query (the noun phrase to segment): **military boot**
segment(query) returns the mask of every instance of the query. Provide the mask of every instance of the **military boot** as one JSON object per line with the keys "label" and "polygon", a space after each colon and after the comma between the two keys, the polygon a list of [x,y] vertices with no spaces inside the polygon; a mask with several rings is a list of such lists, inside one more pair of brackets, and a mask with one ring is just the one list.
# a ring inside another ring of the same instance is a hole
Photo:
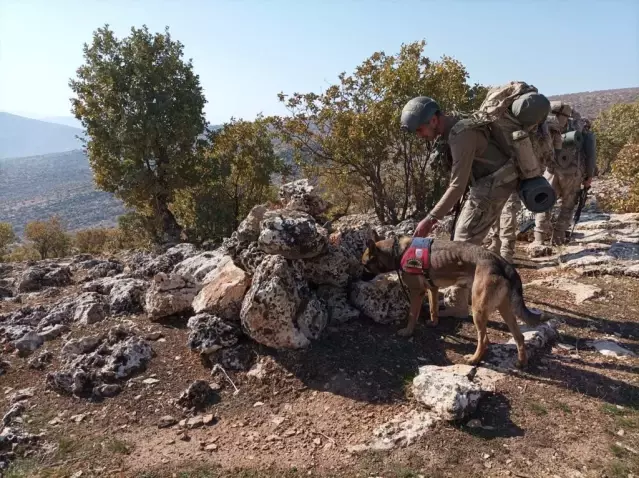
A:
{"label": "military boot", "polygon": [[555,230],[553,231],[552,240],[552,245],[558,246],[566,243],[566,231],[560,230]]}
{"label": "military boot", "polygon": [[530,258],[536,258],[548,256],[552,254],[552,248],[549,246],[544,244],[544,240],[545,238],[543,233],[538,231],[534,231],[534,242],[530,243],[527,249],[528,254]]}
{"label": "military boot", "polygon": [[531,246],[534,245],[540,246],[543,245],[545,239],[543,233],[538,231],[534,231],[534,239],[532,244],[531,242]]}

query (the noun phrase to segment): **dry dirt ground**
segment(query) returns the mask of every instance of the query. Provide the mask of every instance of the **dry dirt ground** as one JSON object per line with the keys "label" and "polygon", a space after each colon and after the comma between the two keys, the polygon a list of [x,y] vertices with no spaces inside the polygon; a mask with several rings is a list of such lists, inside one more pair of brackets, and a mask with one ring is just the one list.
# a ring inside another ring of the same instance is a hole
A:
{"label": "dry dirt ground", "polygon": [[[185,322],[152,324],[143,316],[131,318],[144,330],[160,329],[165,337],[152,343],[156,354],[147,370],[130,381],[121,394],[98,403],[44,391],[45,371],[29,370],[25,360],[11,356],[12,369],[0,379],[0,409],[8,409],[10,391],[34,386],[37,391],[23,420],[28,431],[45,433],[45,444],[38,452],[14,462],[5,477],[68,477],[121,476],[143,478],[178,477],[410,477],[505,476],[528,477],[639,477],[639,358],[606,357],[585,345],[591,339],[614,334],[626,348],[639,355],[639,280],[626,277],[579,278],[602,289],[602,296],[576,305],[571,293],[540,287],[528,287],[525,293],[529,305],[549,311],[563,321],[559,343],[531,362],[527,370],[499,382],[496,392],[482,399],[478,410],[471,418],[481,421],[481,428],[463,423],[439,422],[423,440],[392,451],[349,453],[348,447],[368,440],[374,429],[403,411],[420,407],[410,396],[410,383],[420,365],[460,363],[475,347],[475,331],[471,322],[443,318],[437,330],[421,326],[410,340],[395,335],[397,327],[377,325],[364,317],[329,331],[305,351],[275,352],[247,342],[245,351],[255,360],[268,356],[265,378],[258,379],[241,372],[229,372],[230,380],[218,371],[211,377],[211,368],[187,347]],[[205,412],[215,415],[214,423],[178,435],[178,427],[157,428],[161,416],[186,417],[171,401],[197,378],[220,384],[220,400]],[[518,265],[525,283],[540,278],[540,273],[520,250]],[[504,342],[511,338],[500,318],[494,316],[489,331],[492,342]],[[74,335],[84,335],[113,326],[118,320],[111,318],[96,325],[74,327]],[[57,356],[60,339],[44,345]],[[235,394],[230,379],[240,391]]]}

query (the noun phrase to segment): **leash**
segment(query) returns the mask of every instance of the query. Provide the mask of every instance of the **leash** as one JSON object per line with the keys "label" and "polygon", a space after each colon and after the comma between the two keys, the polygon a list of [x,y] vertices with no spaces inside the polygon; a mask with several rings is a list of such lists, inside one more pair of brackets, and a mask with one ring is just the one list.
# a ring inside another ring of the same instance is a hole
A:
{"label": "leash", "polygon": [[393,261],[395,265],[396,272],[401,286],[406,299],[410,303],[411,301],[410,296],[405,285],[403,280],[401,276],[401,265],[398,265],[401,259],[399,252],[399,245],[396,235],[393,240]]}

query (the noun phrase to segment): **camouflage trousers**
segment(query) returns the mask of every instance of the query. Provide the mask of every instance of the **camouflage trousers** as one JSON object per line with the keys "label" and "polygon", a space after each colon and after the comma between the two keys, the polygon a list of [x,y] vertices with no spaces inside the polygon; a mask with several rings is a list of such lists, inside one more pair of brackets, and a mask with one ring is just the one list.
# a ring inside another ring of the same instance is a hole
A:
{"label": "camouflage trousers", "polygon": [[489,243],[488,248],[491,251],[502,256],[507,261],[512,263],[514,258],[518,225],[517,217],[522,205],[518,194],[515,190],[507,200],[503,208],[500,216],[492,226],[488,234]]}
{"label": "camouflage trousers", "polygon": [[[492,225],[497,221],[507,201],[516,190],[518,183],[517,173],[514,169],[507,168],[496,178],[484,178],[471,187],[467,198],[460,213],[455,230],[455,241],[466,242],[481,246]],[[441,312],[441,316],[462,317],[467,317],[470,297],[470,290],[468,286],[453,286],[444,291],[444,303],[447,309]]]}
{"label": "camouflage trousers", "polygon": [[582,179],[582,175],[578,173],[567,174],[563,174],[559,172],[551,172],[547,170],[544,175],[557,194],[557,206],[558,212],[554,227],[551,222],[552,210],[542,213],[535,214],[535,231],[543,235],[545,240],[550,240],[552,237],[553,242],[560,244],[565,242],[565,236],[570,226],[574,209],[578,201],[578,195],[581,187]]}

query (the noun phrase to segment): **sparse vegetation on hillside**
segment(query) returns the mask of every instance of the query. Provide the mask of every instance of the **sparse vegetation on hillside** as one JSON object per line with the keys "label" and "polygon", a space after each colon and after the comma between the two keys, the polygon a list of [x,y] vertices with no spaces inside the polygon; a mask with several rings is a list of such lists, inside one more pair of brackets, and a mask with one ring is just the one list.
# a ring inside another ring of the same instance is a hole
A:
{"label": "sparse vegetation on hillside", "polygon": [[[324,178],[325,186],[335,199],[342,198],[343,203],[370,202],[381,223],[396,223],[407,218],[413,209],[422,215],[443,193],[445,168],[428,169],[427,162],[429,156],[428,143],[413,136],[402,133],[399,128],[399,117],[403,106],[410,98],[427,93],[438,101],[443,110],[471,110],[479,105],[485,96],[485,87],[467,84],[468,73],[461,63],[449,57],[434,62],[424,55],[425,41],[403,45],[396,56],[377,51],[355,69],[354,74],[341,73],[339,83],[331,86],[323,94],[309,93],[279,94],[280,99],[291,113],[290,117],[277,119],[276,125],[283,138],[295,148],[297,161],[302,163],[307,175]],[[349,186],[347,195],[342,192],[347,182]]]}
{"label": "sparse vegetation on hillside", "polygon": [[188,187],[197,182],[196,165],[198,158],[195,147],[199,135],[206,129],[203,108],[206,101],[191,61],[183,61],[183,45],[172,38],[167,28],[164,33],[151,34],[146,26],[140,29],[132,28],[130,36],[119,40],[107,25],[95,31],[92,43],[84,46],[84,64],[77,71],[77,78],[69,82],[76,97],[72,100],[74,113],[88,132],[87,151],[98,187],[114,194],[140,213],[160,219],[164,241],[180,241],[181,229],[170,208],[176,190]]}
{"label": "sparse vegetation on hillside", "polygon": [[55,215],[61,218],[70,230],[74,230],[97,226],[106,227],[117,225],[117,217],[126,211],[122,203],[110,193],[96,190],[92,177],[92,171],[84,152],[78,151],[31,157],[0,160],[0,221],[12,223],[16,235],[22,237],[26,223],[38,220],[45,220]]}
{"label": "sparse vegetation on hillside", "polygon": [[550,100],[562,100],[574,106],[581,115],[586,118],[595,119],[603,112],[617,104],[625,104],[634,102],[639,100],[639,87],[627,88],[566,94],[550,96]]}

